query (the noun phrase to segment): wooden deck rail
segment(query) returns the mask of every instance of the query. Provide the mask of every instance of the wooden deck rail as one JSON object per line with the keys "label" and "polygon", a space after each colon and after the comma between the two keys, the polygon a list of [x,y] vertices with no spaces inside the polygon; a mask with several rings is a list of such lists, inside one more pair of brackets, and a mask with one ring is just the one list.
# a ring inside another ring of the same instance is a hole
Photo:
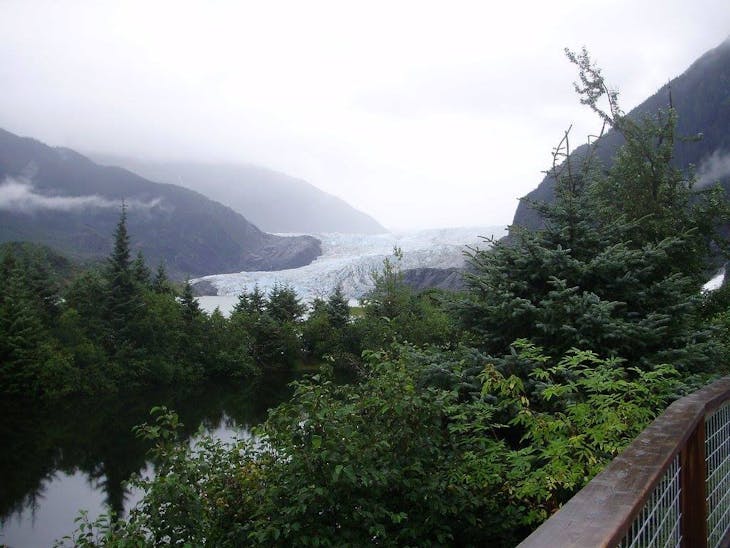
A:
{"label": "wooden deck rail", "polygon": [[673,403],[634,440],[631,445],[549,519],[518,546],[525,548],[544,547],[686,546],[692,548],[730,545],[730,377],[725,377],[706,387]]}

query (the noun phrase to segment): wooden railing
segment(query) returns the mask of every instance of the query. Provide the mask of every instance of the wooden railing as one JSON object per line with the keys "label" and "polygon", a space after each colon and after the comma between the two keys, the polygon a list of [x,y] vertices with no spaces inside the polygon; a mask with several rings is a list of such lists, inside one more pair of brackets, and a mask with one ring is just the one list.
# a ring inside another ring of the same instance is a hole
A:
{"label": "wooden railing", "polygon": [[666,411],[645,429],[632,444],[557,512],[521,543],[520,547],[632,547],[683,546],[693,548],[730,546],[730,377],[726,377],[671,404]]}

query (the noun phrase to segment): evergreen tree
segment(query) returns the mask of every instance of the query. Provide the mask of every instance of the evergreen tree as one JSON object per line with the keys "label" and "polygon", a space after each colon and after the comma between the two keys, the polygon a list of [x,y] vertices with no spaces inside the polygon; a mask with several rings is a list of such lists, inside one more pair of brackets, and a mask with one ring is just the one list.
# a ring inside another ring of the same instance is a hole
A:
{"label": "evergreen tree", "polygon": [[138,251],[135,259],[132,264],[132,272],[135,282],[144,287],[148,287],[150,284],[151,274],[150,270],[147,266],[141,251]]}
{"label": "evergreen tree", "polygon": [[130,241],[126,226],[126,206],[123,202],[119,221],[114,234],[114,248],[107,262],[106,277],[107,282],[106,301],[106,315],[110,330],[110,338],[108,342],[112,351],[118,351],[124,346],[134,346],[134,329],[138,321],[143,308],[143,302],[138,288],[135,283],[135,279],[130,256]]}
{"label": "evergreen tree", "polygon": [[[656,127],[647,121],[648,126],[637,124],[607,177],[592,161],[592,151],[582,158],[582,165],[573,164],[568,144],[568,133],[555,153],[556,200],[551,204],[536,204],[547,222],[544,231],[513,230],[511,242],[494,242],[491,250],[475,251],[471,256],[473,271],[468,277],[470,292],[462,313],[465,325],[475,333],[484,349],[495,354],[507,354],[514,339],[526,339],[545,348],[550,355],[562,355],[571,348],[587,349],[628,359],[631,364],[650,365],[668,361],[684,367],[709,366],[715,353],[705,328],[696,322],[701,265],[707,265],[709,248],[694,238],[699,228],[692,225],[691,194],[680,190],[664,145],[668,139],[651,139]],[[610,114],[601,111],[603,120],[620,129],[626,126],[616,104],[617,96],[602,83],[590,80],[590,74],[581,71],[583,101],[593,105],[603,93],[609,93]],[[621,187],[635,203],[654,200],[654,188],[670,197],[659,201],[668,204],[664,210],[653,203],[632,205],[633,214],[625,204],[604,198]],[[629,192],[638,179],[649,192]],[[649,170],[657,179],[644,172],[647,156],[655,166]],[[681,212],[685,220],[679,224],[669,222]],[[581,59],[581,69],[591,65],[586,57]],[[673,123],[667,124],[661,131],[673,132]]]}
{"label": "evergreen tree", "polygon": [[112,254],[108,259],[109,273],[112,279],[116,276],[128,278],[131,267],[130,240],[127,230],[126,223],[127,216],[126,211],[126,205],[123,201],[121,208],[120,218],[117,224],[114,235],[114,246]]}
{"label": "evergreen tree", "polygon": [[183,290],[180,298],[180,302],[183,312],[183,318],[186,324],[192,324],[196,319],[200,318],[203,314],[202,310],[193,292],[192,286],[188,278],[183,286]]}
{"label": "evergreen tree", "polygon": [[350,314],[350,310],[349,303],[343,292],[341,284],[338,284],[327,300],[326,304],[326,308],[331,324],[338,328],[342,328],[349,322]]}
{"label": "evergreen tree", "polygon": [[[668,237],[681,236],[685,244],[674,251],[683,273],[697,277],[698,282],[707,275],[708,258],[719,250],[727,255],[728,243],[717,230],[730,219],[730,207],[721,187],[708,187],[698,191],[694,186],[695,180],[692,173],[684,173],[676,167],[674,160],[678,114],[673,108],[670,88],[666,108],[636,120],[625,115],[618,104],[618,92],[609,89],[599,69],[595,66],[584,48],[579,55],[566,49],[567,57],[578,67],[580,83],[575,86],[583,104],[587,105],[603,120],[605,125],[621,135],[624,141],[606,177],[596,178],[593,190],[594,206],[605,221],[620,216],[633,223],[631,238],[632,245],[639,247],[647,243],[657,243]],[[700,136],[683,140],[698,141]],[[605,108],[599,104],[603,100],[608,104]]]}
{"label": "evergreen tree", "polygon": [[401,248],[394,247],[393,252],[394,261],[387,257],[383,262],[383,269],[372,271],[371,276],[374,287],[363,300],[363,305],[366,315],[379,318],[386,318],[391,320],[400,314],[407,305],[411,292],[403,282],[403,277],[400,266],[403,255]]}
{"label": "evergreen tree", "polygon": [[277,322],[282,324],[287,323],[297,323],[305,312],[305,308],[301,303],[295,291],[289,286],[276,283],[270,292],[266,309],[267,313]]}
{"label": "evergreen tree", "polygon": [[253,316],[258,316],[262,314],[266,311],[266,297],[257,284],[256,284],[250,294],[244,289],[238,297],[238,300],[233,308],[233,313],[244,312]]}
{"label": "evergreen tree", "polygon": [[38,379],[43,358],[41,354],[47,337],[38,310],[24,280],[23,270],[17,267],[10,271],[4,282],[3,298],[0,302],[0,392],[30,395],[35,395],[39,392]]}
{"label": "evergreen tree", "polygon": [[166,294],[170,295],[174,294],[174,290],[170,284],[163,262],[159,262],[156,272],[151,285],[153,291],[158,294]]}
{"label": "evergreen tree", "polygon": [[250,302],[249,295],[244,288],[239,295],[237,301],[232,310],[232,315],[246,313],[250,312]]}

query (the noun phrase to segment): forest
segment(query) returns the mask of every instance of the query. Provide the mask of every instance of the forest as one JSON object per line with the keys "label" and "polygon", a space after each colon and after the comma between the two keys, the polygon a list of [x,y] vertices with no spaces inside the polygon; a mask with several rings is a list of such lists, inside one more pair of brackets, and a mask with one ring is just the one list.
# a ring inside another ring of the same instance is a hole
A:
{"label": "forest", "polygon": [[[208,437],[191,447],[179,438],[180,421],[173,409],[154,407],[149,422],[135,428],[139,437],[153,442],[154,477],[130,479],[145,495],[126,517],[107,515],[93,521],[81,516],[76,532],[58,545],[96,546],[201,545],[211,546],[476,545],[513,546],[555,511],[624,448],[669,402],[726,373],[730,348],[730,288],[704,293],[701,286],[727,257],[727,245],[717,229],[730,215],[721,187],[694,188],[692,177],[673,166],[677,114],[671,106],[640,119],[627,118],[586,52],[569,55],[580,71],[579,96],[625,142],[607,169],[592,151],[571,160],[568,131],[554,152],[555,202],[532,204],[546,221],[542,230],[513,229],[509,238],[470,252],[466,291],[413,293],[403,282],[396,251],[373,276],[375,285],[355,315],[340,290],[306,308],[289,287],[243,293],[230,317],[200,311],[188,282],[180,288],[168,280],[162,265],[152,273],[141,255],[132,258],[123,208],[116,231],[114,250],[103,265],[81,271],[46,250],[20,244],[3,247],[0,298],[0,389],[3,394],[43,400],[222,377],[236,383],[280,369],[317,366],[316,373],[296,383],[292,399],[272,410],[251,439],[229,445]],[[355,380],[345,384],[333,381],[336,368],[351,371]]]}

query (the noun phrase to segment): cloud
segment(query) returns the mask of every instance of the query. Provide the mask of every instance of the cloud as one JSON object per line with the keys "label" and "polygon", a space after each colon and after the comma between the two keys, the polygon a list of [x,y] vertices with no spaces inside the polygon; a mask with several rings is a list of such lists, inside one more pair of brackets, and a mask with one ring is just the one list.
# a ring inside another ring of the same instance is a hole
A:
{"label": "cloud", "polygon": [[[49,196],[36,193],[31,183],[7,177],[0,186],[0,210],[28,213],[45,210],[64,211],[77,211],[95,208],[103,208],[118,209],[121,205],[119,200],[111,200],[97,195],[75,196]],[[148,210],[157,206],[161,203],[160,197],[146,202],[134,199],[125,201],[126,205],[129,210],[141,209]]]}
{"label": "cloud", "polygon": [[730,151],[726,151],[722,152],[717,150],[708,158],[702,162],[697,171],[697,187],[701,187],[718,182],[720,180],[730,176]]}

